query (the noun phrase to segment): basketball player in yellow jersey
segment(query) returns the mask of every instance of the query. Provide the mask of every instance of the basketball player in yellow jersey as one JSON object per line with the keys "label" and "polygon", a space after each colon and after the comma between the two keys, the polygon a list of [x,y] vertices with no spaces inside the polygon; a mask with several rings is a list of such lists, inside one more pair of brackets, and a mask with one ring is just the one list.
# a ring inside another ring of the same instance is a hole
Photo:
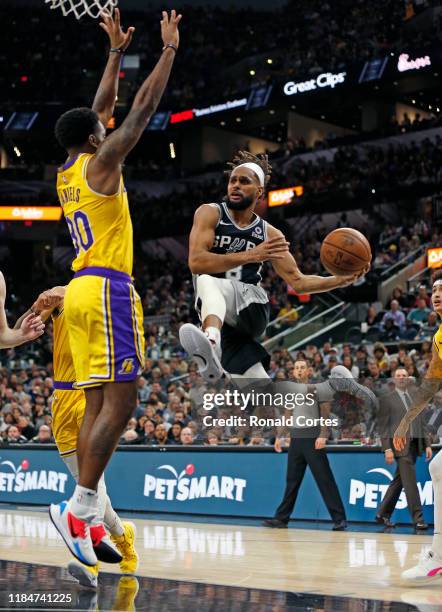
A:
{"label": "basketball player in yellow jersey", "polygon": [[[65,287],[56,287],[40,294],[32,307],[32,311],[41,311],[41,319],[46,322],[51,316],[53,325],[53,351],[54,391],[51,408],[53,434],[61,457],[66,464],[74,479],[78,482],[77,440],[81,424],[84,417],[86,400],[84,390],[74,390],[75,370],[64,313],[64,305]],[[119,553],[121,571],[125,574],[133,574],[138,566],[138,556],[134,547],[135,529],[133,523],[121,521],[112,506],[106,490],[103,474],[98,483],[99,511],[95,520],[90,529],[96,555],[104,561],[108,560],[114,549],[109,547],[109,540],[103,528],[104,523]],[[68,565],[68,570],[83,586],[96,587],[99,565],[92,567],[86,566],[74,559]],[[49,309],[44,310],[43,303],[48,296],[52,298],[53,306]],[[18,326],[27,313],[15,324]]]}
{"label": "basketball player in yellow jersey", "polygon": [[[434,534],[431,548],[423,553],[417,565],[407,570],[402,573],[402,582],[412,586],[427,585],[431,583],[442,585],[442,451],[439,451],[429,465],[429,470],[432,480],[434,496]],[[424,379],[413,399],[413,403],[402,420],[393,438],[393,443],[397,451],[403,450],[407,442],[407,433],[411,423],[424,409],[440,387],[442,380],[442,323],[433,338],[432,355],[428,370]],[[442,269],[433,274],[432,299],[432,305],[441,320],[442,318]]]}
{"label": "basketball player in yellow jersey", "polygon": [[64,303],[65,315],[76,372],[76,386],[86,391],[86,409],[77,444],[79,471],[78,484],[70,501],[51,506],[49,515],[74,556],[87,565],[95,565],[98,561],[91,542],[89,526],[97,513],[97,485],[125,426],[136,405],[136,379],[143,365],[143,318],[140,300],[134,289],[131,278],[133,253],[132,228],[127,198],[122,179],[122,163],[141,136],[158,105],[167,83],[179,43],[178,25],[182,16],[173,11],[169,14],[163,11],[161,25],[163,48],[159,61],[136,95],[131,110],[121,126],[107,137],[105,127],[113,111],[116,96],[120,57],[131,37],[121,31],[118,11],[113,19],[106,14],[103,24],[111,39],[110,57],[92,109],[74,109],[61,116],[55,127],[55,137],[68,154],[68,159],[58,174],[57,189],[76,252],[73,264],[74,277],[67,289]]}

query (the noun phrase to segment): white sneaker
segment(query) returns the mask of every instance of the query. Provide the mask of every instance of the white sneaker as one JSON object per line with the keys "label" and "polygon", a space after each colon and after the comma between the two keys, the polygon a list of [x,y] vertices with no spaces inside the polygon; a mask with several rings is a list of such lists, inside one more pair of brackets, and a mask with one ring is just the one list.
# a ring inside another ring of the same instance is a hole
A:
{"label": "white sneaker", "polygon": [[210,341],[204,332],[192,324],[187,323],[182,325],[179,331],[180,341],[183,347],[192,359],[197,363],[199,372],[206,382],[213,382],[218,380],[223,376],[224,372],[215,348]]}
{"label": "white sneaker", "polygon": [[410,586],[417,586],[429,584],[435,582],[439,582],[442,586],[442,559],[432,551],[428,550],[421,555],[417,565],[401,573],[402,581],[407,583]]}
{"label": "white sneaker", "polygon": [[87,587],[93,588],[97,588],[98,582],[98,577],[99,565],[98,565],[92,567],[86,566],[75,559],[72,559],[68,564],[68,570],[71,575],[78,581],[80,585]]}
{"label": "white sneaker", "polygon": [[64,501],[59,504],[50,504],[49,513],[51,520],[71,552],[79,561],[89,566],[95,566],[97,563],[97,558],[92,545],[92,541],[90,535],[89,525],[84,521],[75,516],[69,511],[68,502]]}

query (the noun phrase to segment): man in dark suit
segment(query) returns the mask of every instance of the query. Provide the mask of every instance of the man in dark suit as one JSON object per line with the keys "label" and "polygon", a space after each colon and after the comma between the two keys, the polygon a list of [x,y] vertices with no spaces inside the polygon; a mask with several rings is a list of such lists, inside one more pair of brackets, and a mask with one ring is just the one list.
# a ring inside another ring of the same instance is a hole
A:
{"label": "man in dark suit", "polygon": [[425,452],[427,462],[432,458],[431,442],[424,418],[417,418],[413,423],[404,449],[400,451],[394,450],[392,438],[395,431],[400,422],[412,404],[412,398],[408,390],[409,378],[407,371],[403,368],[398,368],[394,375],[395,390],[380,397],[380,406],[378,418],[378,430],[381,437],[382,449],[384,451],[386,463],[391,465],[395,459],[397,463],[395,475],[388,488],[377,513],[376,520],[388,527],[394,526],[390,519],[403,488],[405,492],[409,511],[416,529],[421,530],[427,529],[428,525],[424,522],[419,493],[417,486],[415,465],[417,457]]}
{"label": "man in dark suit", "polygon": [[[297,426],[290,431],[291,440],[288,453],[286,487],[283,499],[276,511],[275,518],[267,519],[263,522],[264,526],[274,528],[286,528],[294,508],[307,467],[309,467],[317,484],[325,504],[334,523],[332,529],[337,532],[347,528],[345,509],[333,474],[329,462],[325,448],[328,436],[328,429],[325,425],[315,427]],[[297,359],[294,365],[293,376],[295,383],[300,383],[296,390],[300,393],[315,393],[315,403],[305,403],[296,406],[296,416],[308,419],[326,419],[330,417],[330,403],[334,396],[333,390],[325,383],[317,385],[309,385],[309,363],[304,359]],[[281,452],[281,438],[275,438],[275,451]],[[288,383],[292,391],[293,383]]]}

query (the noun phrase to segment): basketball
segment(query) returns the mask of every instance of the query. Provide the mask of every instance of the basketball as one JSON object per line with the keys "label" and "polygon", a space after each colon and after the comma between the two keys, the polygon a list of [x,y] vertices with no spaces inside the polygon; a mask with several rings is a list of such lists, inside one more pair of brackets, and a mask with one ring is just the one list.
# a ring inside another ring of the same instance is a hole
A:
{"label": "basketball", "polygon": [[365,236],[360,232],[351,228],[339,228],[328,234],[322,243],[320,251],[320,259],[325,269],[330,273],[336,276],[354,274],[360,272],[371,262],[372,256],[370,245]]}

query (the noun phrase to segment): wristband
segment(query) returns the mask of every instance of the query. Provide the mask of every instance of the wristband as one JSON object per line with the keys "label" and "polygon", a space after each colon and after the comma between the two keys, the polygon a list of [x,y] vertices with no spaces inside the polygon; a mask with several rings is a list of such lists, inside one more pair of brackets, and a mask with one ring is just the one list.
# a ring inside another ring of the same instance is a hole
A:
{"label": "wristband", "polygon": [[178,50],[178,46],[172,43],[169,43],[165,45],[164,46],[162,49],[163,53],[167,48],[170,48],[174,50],[175,52],[175,54]]}
{"label": "wristband", "polygon": [[110,48],[109,53],[114,53],[123,54],[124,52],[125,51],[121,48]]}

